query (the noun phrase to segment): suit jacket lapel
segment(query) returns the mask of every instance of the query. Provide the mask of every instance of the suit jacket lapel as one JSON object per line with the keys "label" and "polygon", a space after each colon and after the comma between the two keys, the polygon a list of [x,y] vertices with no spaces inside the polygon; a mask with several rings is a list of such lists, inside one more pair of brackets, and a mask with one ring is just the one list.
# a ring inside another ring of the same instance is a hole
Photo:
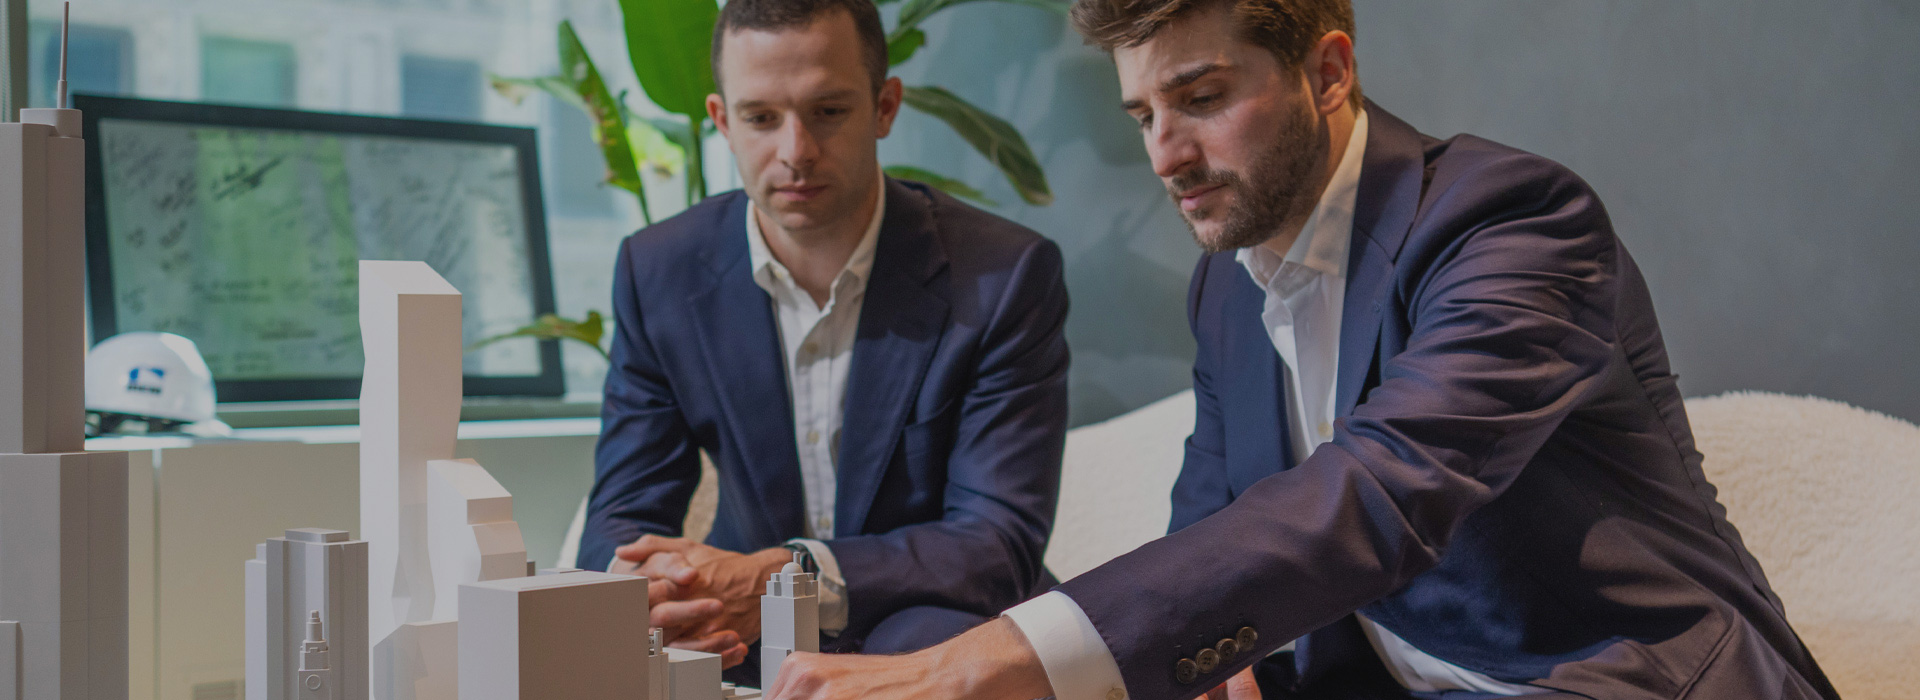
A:
{"label": "suit jacket lapel", "polygon": [[705,263],[712,273],[708,285],[696,291],[688,300],[703,321],[694,325],[729,432],[745,461],[740,470],[755,494],[741,502],[764,504],[743,510],[760,514],[766,531],[762,539],[782,540],[803,533],[805,517],[800,470],[781,345],[768,294],[753,281],[745,236],[745,217],[749,199],[742,194],[730,205],[715,244],[706,250]]}
{"label": "suit jacket lapel", "polygon": [[1425,158],[1420,134],[1408,125],[1368,101],[1368,137],[1356,199],[1347,286],[1342,317],[1336,393],[1336,416],[1351,415],[1367,382],[1375,358],[1386,294],[1391,285],[1393,265],[1416,213],[1425,184]]}
{"label": "suit jacket lapel", "polygon": [[946,325],[949,303],[931,288],[948,261],[936,232],[931,200],[924,194],[888,178],[887,205],[858,324],[846,394],[839,452],[835,536],[859,535],[896,449],[900,435]]}
{"label": "suit jacket lapel", "polygon": [[[1266,295],[1237,262],[1221,271],[1233,276],[1222,317],[1227,320],[1226,337],[1227,357],[1249,358],[1246,362],[1223,363],[1221,375],[1214,380],[1223,406],[1231,407],[1222,415],[1230,453],[1228,481],[1234,497],[1255,481],[1291,467],[1291,426],[1284,409],[1289,390],[1284,383],[1283,359],[1274,346],[1262,319]],[[1236,464],[1248,464],[1248,470],[1231,469]]]}

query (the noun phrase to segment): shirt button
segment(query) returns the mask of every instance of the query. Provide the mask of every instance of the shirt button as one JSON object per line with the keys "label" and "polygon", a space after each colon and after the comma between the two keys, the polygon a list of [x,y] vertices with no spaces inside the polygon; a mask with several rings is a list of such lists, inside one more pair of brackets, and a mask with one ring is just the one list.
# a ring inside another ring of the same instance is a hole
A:
{"label": "shirt button", "polygon": [[1124,700],[1126,696],[1125,692],[1122,688],[1116,687],[1109,690],[1106,695],[1107,700]]}
{"label": "shirt button", "polygon": [[1330,438],[1332,434],[1332,428],[1330,424],[1323,421],[1318,427],[1319,435],[1323,438]]}
{"label": "shirt button", "polygon": [[819,432],[816,430],[810,430],[806,436],[806,440],[809,445],[812,445],[817,443],[819,439]]}

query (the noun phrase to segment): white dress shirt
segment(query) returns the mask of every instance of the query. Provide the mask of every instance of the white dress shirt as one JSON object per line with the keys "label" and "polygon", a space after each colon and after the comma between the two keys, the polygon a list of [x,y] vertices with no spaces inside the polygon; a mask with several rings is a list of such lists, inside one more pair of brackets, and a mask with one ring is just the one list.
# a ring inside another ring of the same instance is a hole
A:
{"label": "white dress shirt", "polygon": [[[1333,437],[1340,331],[1355,205],[1368,128],[1367,115],[1360,113],[1341,159],[1321,199],[1284,257],[1260,246],[1243,249],[1235,256],[1266,295],[1261,319],[1276,350],[1284,361],[1289,394],[1286,405],[1292,452],[1296,463]],[[1124,681],[1108,648],[1081,608],[1065,594],[1055,590],[1007,611],[1036,651],[1058,700],[1124,700]],[[1543,688],[1505,683],[1430,656],[1365,617],[1356,615],[1369,641],[1399,684],[1420,693],[1459,688],[1500,695],[1521,695],[1547,691]]]}
{"label": "white dress shirt", "polygon": [[886,204],[884,179],[873,212],[863,235],[840,273],[835,277],[825,306],[817,305],[809,293],[794,283],[791,272],[772,255],[750,202],[745,224],[753,280],[768,293],[780,338],[804,493],[806,538],[792,541],[807,546],[820,570],[819,612],[820,628],[825,634],[836,635],[845,629],[848,618],[845,580],[830,548],[821,541],[833,538],[837,480],[837,462],[846,393],[856,332]]}

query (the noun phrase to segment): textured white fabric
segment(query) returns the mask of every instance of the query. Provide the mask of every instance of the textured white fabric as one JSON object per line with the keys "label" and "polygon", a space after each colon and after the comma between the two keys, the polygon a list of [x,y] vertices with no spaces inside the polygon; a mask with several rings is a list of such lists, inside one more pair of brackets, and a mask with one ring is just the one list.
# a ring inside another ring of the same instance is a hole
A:
{"label": "textured white fabric", "polygon": [[1755,392],[1740,392],[1686,401],[1688,414],[1709,481],[1719,489],[1719,500],[1782,601],[1787,617],[1843,698],[1851,700],[1907,700],[1920,684],[1920,565],[1920,449],[1920,428],[1912,423],[1831,400]]}
{"label": "textured white fabric", "polygon": [[801,470],[806,517],[804,531],[814,543],[807,546],[821,567],[820,618],[822,632],[833,636],[844,630],[848,616],[845,583],[830,549],[817,541],[832,538],[837,487],[837,460],[846,391],[858,322],[886,204],[884,180],[865,231],[833,285],[824,306],[817,304],[808,292],[797,285],[788,269],[775,258],[765,240],[753,205],[749,204],[745,226],[753,280],[768,293],[778,329],[793,415],[794,435]]}

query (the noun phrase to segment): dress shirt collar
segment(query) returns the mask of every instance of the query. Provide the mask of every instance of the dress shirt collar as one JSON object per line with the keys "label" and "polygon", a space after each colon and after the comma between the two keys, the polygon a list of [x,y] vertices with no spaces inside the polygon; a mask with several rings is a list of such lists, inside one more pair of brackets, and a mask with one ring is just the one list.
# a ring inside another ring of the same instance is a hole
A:
{"label": "dress shirt collar", "polygon": [[1368,115],[1362,110],[1355,121],[1349,140],[1338,165],[1317,205],[1283,260],[1261,245],[1240,249],[1235,256],[1263,289],[1267,289],[1283,263],[1292,263],[1335,278],[1344,278],[1351,242],[1354,211],[1368,131]]}
{"label": "dress shirt collar", "polygon": [[[856,284],[863,289],[873,266],[878,237],[886,208],[887,182],[883,174],[878,184],[879,191],[871,218],[862,237],[839,275],[835,278],[830,295],[835,296],[843,285]],[[775,258],[765,240],[754,209],[755,204],[749,199],[745,220],[745,227],[749,247],[750,269],[757,284],[777,297],[776,286],[783,284],[791,285],[791,272]]]}

